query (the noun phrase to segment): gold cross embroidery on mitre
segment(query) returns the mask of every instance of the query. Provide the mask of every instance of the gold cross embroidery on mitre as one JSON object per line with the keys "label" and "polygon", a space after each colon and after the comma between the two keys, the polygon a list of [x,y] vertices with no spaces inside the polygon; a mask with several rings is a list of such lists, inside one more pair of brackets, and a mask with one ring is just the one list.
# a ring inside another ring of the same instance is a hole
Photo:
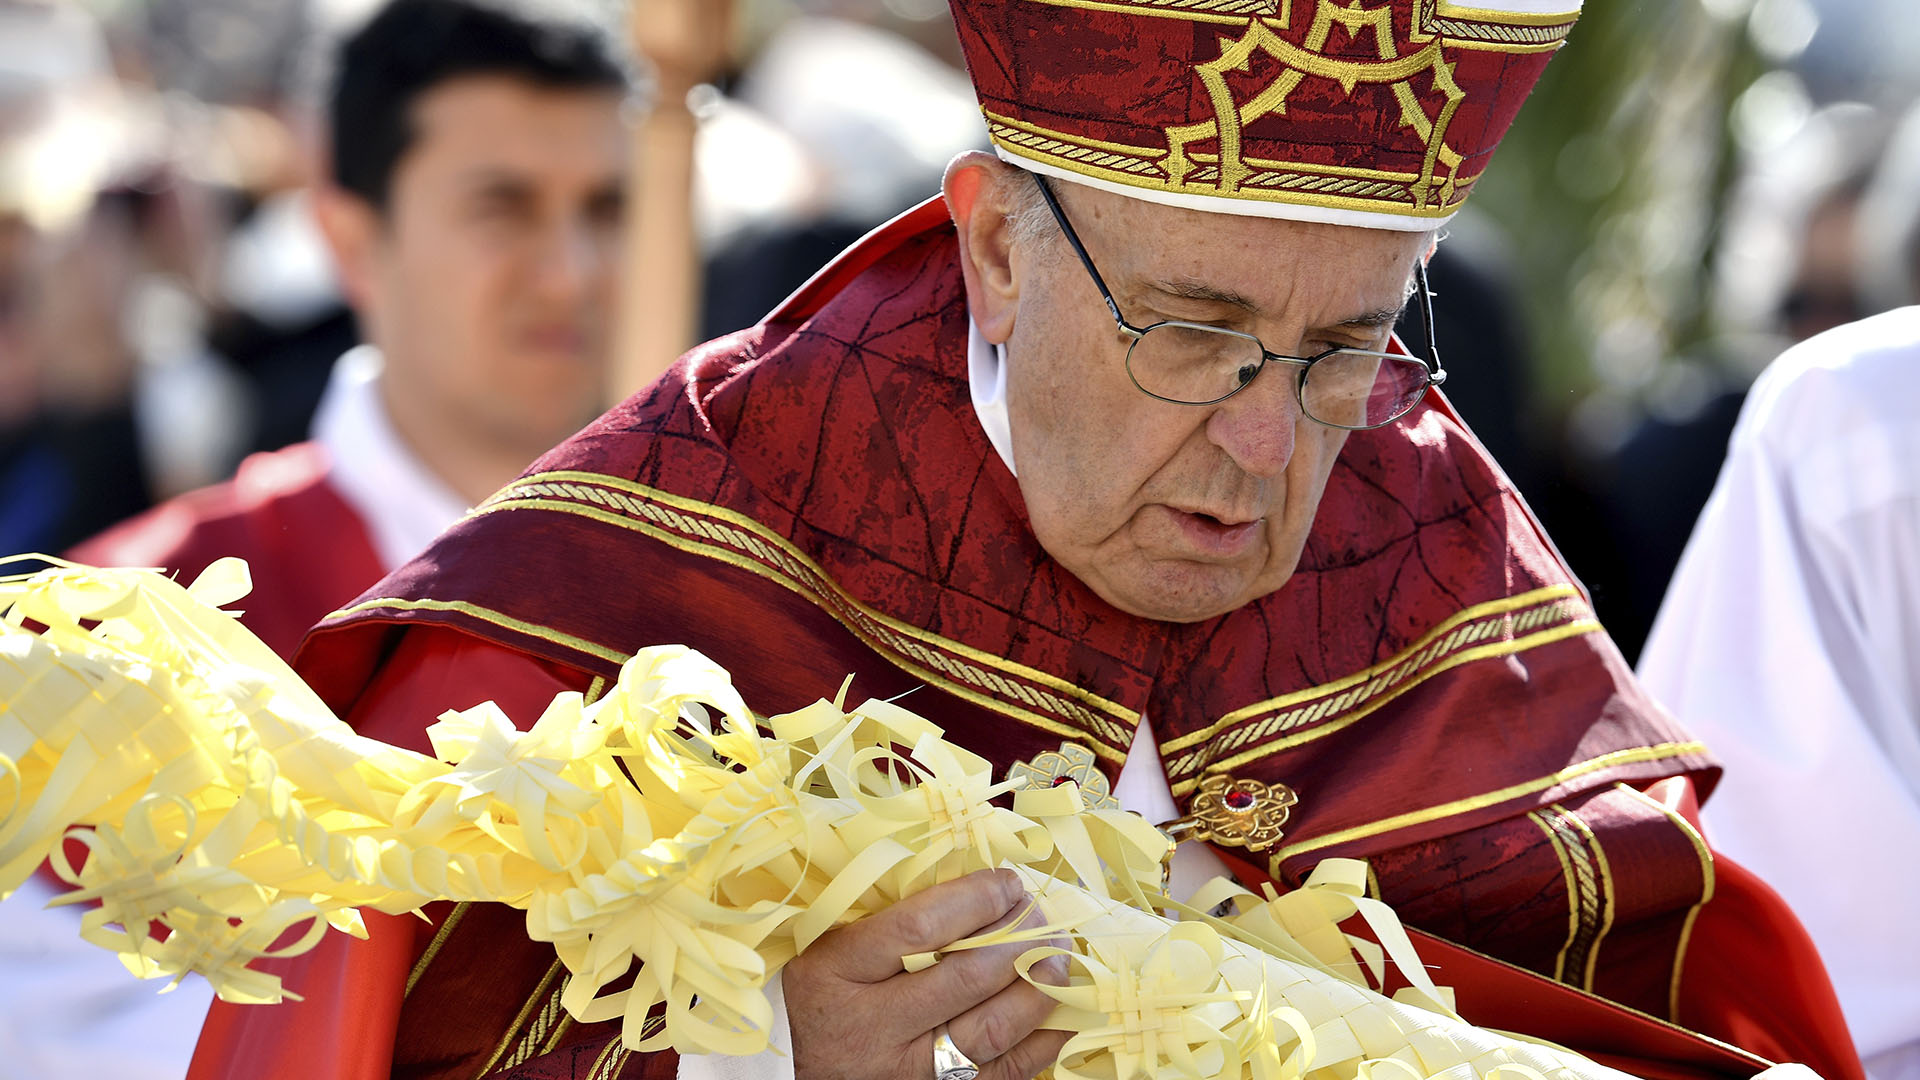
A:
{"label": "gold cross embroidery on mitre", "polygon": [[[1446,140],[1465,92],[1456,78],[1455,63],[1463,52],[1550,52],[1560,47],[1579,14],[1579,0],[1564,0],[1565,12],[1520,11],[1461,6],[1449,0],[1411,0],[1406,37],[1396,37],[1393,4],[1376,0],[1025,0],[1031,3],[1170,20],[1218,29],[1219,56],[1190,67],[1207,92],[1212,119],[1161,128],[1165,147],[1101,141],[986,110],[994,142],[1019,154],[1075,172],[1140,187],[1365,210],[1390,202],[1422,216],[1444,216],[1454,210],[1476,177],[1462,174],[1464,155]],[[1330,80],[1350,96],[1360,86],[1389,86],[1399,109],[1399,123],[1417,136],[1425,150],[1417,172],[1248,157],[1243,141],[1246,125],[1286,111],[1296,90],[1309,78]],[[1257,57],[1277,60],[1283,69],[1243,102],[1227,84],[1228,72],[1251,72]],[[1326,55],[1336,32],[1360,46],[1359,58]],[[1300,25],[1296,8],[1312,12],[1297,43],[1282,34]],[[1415,86],[1424,77],[1429,84],[1424,95]],[[1217,143],[1218,153],[1197,147]]]}
{"label": "gold cross embroidery on mitre", "polygon": [[[1445,181],[1439,181],[1439,204],[1449,205],[1455,193],[1462,157],[1445,143],[1446,131],[1464,94],[1453,78],[1453,66],[1442,53],[1443,39],[1432,31],[1432,10],[1416,0],[1410,43],[1418,47],[1403,56],[1393,34],[1393,5],[1365,8],[1360,0],[1343,7],[1334,0],[1317,0],[1314,17],[1301,44],[1296,45],[1275,32],[1290,28],[1291,3],[1279,3],[1276,14],[1249,19],[1244,33],[1236,41],[1222,36],[1220,57],[1193,68],[1210,95],[1215,119],[1167,129],[1169,152],[1161,164],[1171,183],[1180,184],[1197,167],[1186,150],[1191,143],[1218,139],[1218,191],[1232,194],[1253,171],[1242,154],[1242,129],[1262,117],[1285,113],[1288,99],[1307,76],[1332,79],[1350,95],[1358,85],[1390,85],[1401,110],[1401,124],[1414,130],[1426,146],[1421,172],[1409,187],[1416,209],[1425,209],[1434,196],[1438,169],[1446,169]],[[1247,102],[1236,102],[1226,82],[1227,71],[1248,71],[1255,52],[1264,53],[1285,65],[1285,70]],[[1323,51],[1337,25],[1356,38],[1370,31],[1379,60],[1355,60],[1326,56]],[[1436,116],[1430,118],[1412,86],[1415,75],[1430,73],[1434,89],[1445,96]]]}

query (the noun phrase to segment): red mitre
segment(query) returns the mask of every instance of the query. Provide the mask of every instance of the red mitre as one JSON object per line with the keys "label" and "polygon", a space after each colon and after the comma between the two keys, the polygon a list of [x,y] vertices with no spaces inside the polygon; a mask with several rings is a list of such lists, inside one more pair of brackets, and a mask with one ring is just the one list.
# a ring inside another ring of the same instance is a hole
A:
{"label": "red mitre", "polygon": [[1576,21],[1582,0],[1477,0],[1472,8],[1430,0],[952,0],[953,13],[992,140],[1004,158],[1023,167],[1148,200],[1204,210],[1403,230],[1428,230],[1447,220],[1464,201],[1546,63]]}

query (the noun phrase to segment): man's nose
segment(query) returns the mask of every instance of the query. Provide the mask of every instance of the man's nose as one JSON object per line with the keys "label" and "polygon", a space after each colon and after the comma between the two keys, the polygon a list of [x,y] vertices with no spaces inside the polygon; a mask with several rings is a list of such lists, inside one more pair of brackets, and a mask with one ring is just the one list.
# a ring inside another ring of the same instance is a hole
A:
{"label": "man's nose", "polygon": [[1291,381],[1297,377],[1291,366],[1270,364],[1243,390],[1216,407],[1207,424],[1207,436],[1245,472],[1263,478],[1278,476],[1285,468],[1293,452],[1296,429],[1304,420]]}
{"label": "man's nose", "polygon": [[567,222],[553,224],[542,238],[534,269],[535,287],[540,295],[557,301],[572,302],[582,297],[606,271],[607,260],[603,245],[589,227],[579,223]]}

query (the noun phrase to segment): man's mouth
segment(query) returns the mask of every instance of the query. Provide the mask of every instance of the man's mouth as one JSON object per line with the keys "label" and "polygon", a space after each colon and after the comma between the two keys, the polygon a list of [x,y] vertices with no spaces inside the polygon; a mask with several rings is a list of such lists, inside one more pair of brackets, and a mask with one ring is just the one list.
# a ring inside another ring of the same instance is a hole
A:
{"label": "man's mouth", "polygon": [[1259,538],[1264,520],[1230,512],[1217,513],[1168,507],[1185,539],[1207,556],[1225,559],[1235,558],[1246,553]]}
{"label": "man's mouth", "polygon": [[521,341],[528,347],[539,353],[578,356],[586,351],[588,336],[576,326],[561,324],[548,324],[529,327],[521,333]]}

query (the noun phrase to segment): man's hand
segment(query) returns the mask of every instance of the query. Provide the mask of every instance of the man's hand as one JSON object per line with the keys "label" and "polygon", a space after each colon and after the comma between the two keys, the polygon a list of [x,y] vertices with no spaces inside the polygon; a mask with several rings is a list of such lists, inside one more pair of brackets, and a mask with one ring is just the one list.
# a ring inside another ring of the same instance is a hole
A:
{"label": "man's hand", "polygon": [[726,68],[731,43],[734,11],[734,0],[635,0],[630,9],[630,27],[634,49],[653,65],[661,103],[677,107],[691,87],[715,78]]}
{"label": "man's hand", "polygon": [[[1021,953],[1048,942],[1026,942],[955,952],[924,971],[908,974],[901,963],[904,955],[941,949],[954,941],[1018,920],[1022,926],[1040,925],[1038,913],[1015,873],[999,870],[979,872],[926,890],[878,914],[827,934],[785,967],[783,977],[797,1080],[928,1080],[932,1075],[934,1030],[943,1022],[958,1049],[980,1065],[982,1080],[1026,1080],[1053,1063],[1069,1034],[1036,1028],[1055,1007],[1052,1000],[1017,977],[1011,964]],[[1063,981],[1064,965],[1056,956],[1035,967],[1034,972]]]}

